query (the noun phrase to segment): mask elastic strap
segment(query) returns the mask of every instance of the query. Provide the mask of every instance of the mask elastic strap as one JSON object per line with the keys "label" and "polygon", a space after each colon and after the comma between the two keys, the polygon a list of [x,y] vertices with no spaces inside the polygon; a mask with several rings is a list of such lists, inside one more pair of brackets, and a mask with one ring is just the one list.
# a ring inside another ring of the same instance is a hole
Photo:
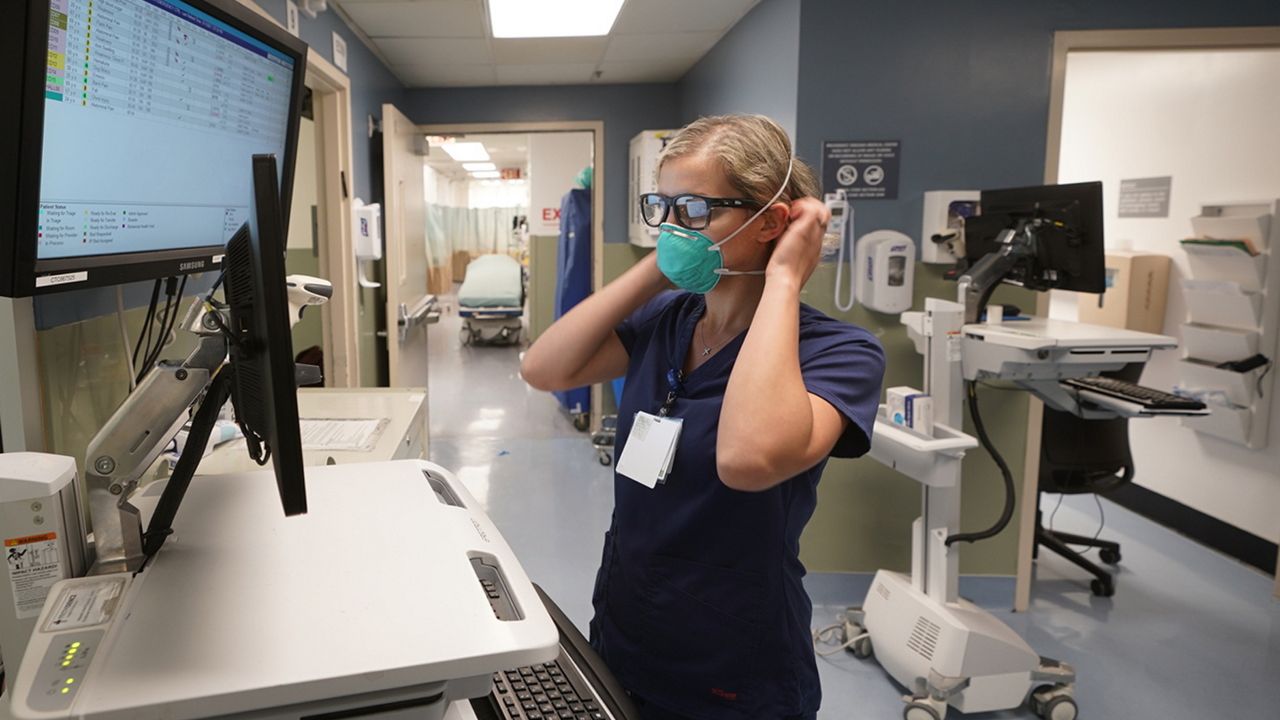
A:
{"label": "mask elastic strap", "polygon": [[717,251],[719,247],[728,242],[752,223],[774,204],[783,193],[789,185],[789,181],[793,171],[795,156],[793,153],[790,158],[788,168],[782,184],[769,201],[765,204],[743,224],[736,230],[720,241],[713,244],[707,251]]}

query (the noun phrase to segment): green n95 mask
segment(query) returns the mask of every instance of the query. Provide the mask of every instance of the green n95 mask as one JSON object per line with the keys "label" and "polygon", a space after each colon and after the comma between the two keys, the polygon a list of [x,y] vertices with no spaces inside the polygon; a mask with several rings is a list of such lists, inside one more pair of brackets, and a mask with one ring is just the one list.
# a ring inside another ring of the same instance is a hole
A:
{"label": "green n95 mask", "polygon": [[741,271],[724,268],[721,247],[747,227],[776,202],[788,185],[794,165],[794,155],[790,161],[784,181],[772,198],[764,204],[744,223],[722,240],[716,243],[701,232],[670,223],[661,223],[657,242],[657,262],[659,269],[676,287],[691,292],[702,294],[710,292],[724,275],[764,275],[764,270]]}

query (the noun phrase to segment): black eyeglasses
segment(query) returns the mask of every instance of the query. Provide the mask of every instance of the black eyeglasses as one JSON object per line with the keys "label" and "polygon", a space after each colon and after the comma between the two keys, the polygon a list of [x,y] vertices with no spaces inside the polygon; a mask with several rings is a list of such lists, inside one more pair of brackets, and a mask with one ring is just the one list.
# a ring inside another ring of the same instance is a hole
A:
{"label": "black eyeglasses", "polygon": [[684,227],[693,230],[705,229],[709,223],[712,208],[720,207],[758,209],[762,206],[755,201],[739,198],[713,198],[687,193],[669,197],[656,193],[646,193],[639,197],[641,215],[645,223],[651,227],[657,227],[667,220],[670,209],[674,206],[677,222]]}

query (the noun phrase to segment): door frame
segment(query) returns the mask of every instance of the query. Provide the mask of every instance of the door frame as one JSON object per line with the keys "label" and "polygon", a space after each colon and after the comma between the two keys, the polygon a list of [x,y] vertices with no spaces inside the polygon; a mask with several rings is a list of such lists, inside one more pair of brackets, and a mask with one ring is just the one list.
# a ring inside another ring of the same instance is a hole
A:
{"label": "door frame", "polygon": [[[604,285],[604,270],[605,164],[605,128],[603,120],[586,120],[582,121],[542,121],[420,124],[416,127],[425,134],[438,135],[500,133],[535,133],[589,131],[593,133],[592,220],[592,291],[596,292]],[[590,425],[593,431],[600,427],[601,407],[603,395],[603,385],[598,383],[591,386],[591,400]]]}
{"label": "door frame", "polygon": [[[1216,48],[1227,49],[1280,47],[1280,27],[1244,27],[1134,30],[1064,31],[1054,33],[1050,99],[1044,167],[1044,183],[1057,183],[1062,135],[1063,112],[1068,54],[1073,51],[1174,50]],[[1034,543],[1035,515],[1044,403],[1032,396],[1029,405],[1024,479],[1022,495],[1014,609],[1021,612],[1029,607]],[[1037,293],[1036,315],[1048,315],[1049,298],[1047,293]],[[1274,594],[1280,599],[1280,557],[1278,559]]]}
{"label": "door frame", "polygon": [[[324,354],[324,378],[327,387],[360,387],[360,360],[358,340],[359,297],[351,223],[350,189],[354,187],[352,136],[351,82],[347,75],[319,54],[314,47],[308,47],[305,83],[311,89],[316,133],[317,193],[324,211],[317,218],[319,236],[327,240],[318,244],[320,275],[333,284],[333,297],[321,307]],[[281,28],[282,24],[251,0],[238,0],[243,5]]]}

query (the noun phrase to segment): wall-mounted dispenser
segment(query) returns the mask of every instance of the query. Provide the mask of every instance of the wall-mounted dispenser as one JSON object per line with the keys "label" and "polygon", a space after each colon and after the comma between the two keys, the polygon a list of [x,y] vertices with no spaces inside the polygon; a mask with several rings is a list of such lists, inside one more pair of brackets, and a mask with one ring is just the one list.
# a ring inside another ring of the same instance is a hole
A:
{"label": "wall-mounted dispenser", "polygon": [[365,273],[365,263],[380,260],[382,255],[381,209],[380,204],[365,204],[360,198],[354,198],[352,205],[352,233],[356,259],[358,281],[361,288],[379,288],[382,284],[368,279]]}

